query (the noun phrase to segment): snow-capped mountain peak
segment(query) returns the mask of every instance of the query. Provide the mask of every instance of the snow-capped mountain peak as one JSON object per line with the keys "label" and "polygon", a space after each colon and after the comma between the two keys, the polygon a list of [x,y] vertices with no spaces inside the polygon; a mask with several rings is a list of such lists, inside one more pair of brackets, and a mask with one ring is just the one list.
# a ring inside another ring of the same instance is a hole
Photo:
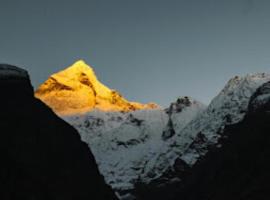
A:
{"label": "snow-capped mountain peak", "polygon": [[98,80],[94,72],[93,68],[88,65],[83,61],[79,60],[69,67],[64,70],[50,76],[48,80],[43,83],[35,92],[35,96],[41,100],[54,110],[57,114],[62,115],[73,115],[85,113],[95,109],[106,111],[122,111],[127,112],[142,109],[154,109],[160,107],[155,104],[143,104],[135,102],[130,102],[123,97],[120,93],[107,87]]}

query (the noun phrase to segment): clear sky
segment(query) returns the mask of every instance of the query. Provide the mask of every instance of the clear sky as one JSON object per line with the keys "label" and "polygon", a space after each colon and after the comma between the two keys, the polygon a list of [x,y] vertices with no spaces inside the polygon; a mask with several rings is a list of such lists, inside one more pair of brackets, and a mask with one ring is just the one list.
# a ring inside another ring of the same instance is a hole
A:
{"label": "clear sky", "polygon": [[16,65],[29,70],[34,88],[46,80],[49,75],[63,69],[79,59],[83,59],[93,67],[100,80],[110,87],[120,91],[127,99],[143,102],[153,101],[165,106],[180,96],[191,96],[205,103],[209,103],[212,98],[219,92],[230,78],[236,75],[259,72],[270,72],[270,0],[264,0],[106,0],[0,0],[0,62]]}

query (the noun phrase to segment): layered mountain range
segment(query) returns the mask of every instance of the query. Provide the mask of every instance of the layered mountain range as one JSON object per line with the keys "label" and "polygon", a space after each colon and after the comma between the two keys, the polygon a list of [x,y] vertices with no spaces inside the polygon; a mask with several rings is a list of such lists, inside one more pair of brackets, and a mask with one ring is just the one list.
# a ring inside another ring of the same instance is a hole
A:
{"label": "layered mountain range", "polygon": [[[232,179],[229,175],[244,178],[240,182],[249,178],[241,173],[241,167],[230,167],[230,160],[234,153],[239,157],[232,160],[240,166],[244,165],[241,159],[251,159],[243,155],[245,151],[249,152],[247,145],[252,145],[251,135],[255,129],[248,130],[248,127],[257,127],[249,121],[257,116],[264,118],[268,116],[269,98],[269,87],[270,75],[262,73],[241,77],[237,76],[231,79],[220,93],[207,106],[190,97],[180,97],[167,108],[163,109],[155,104],[143,104],[131,102],[125,99],[117,92],[108,88],[99,82],[94,74],[93,69],[84,62],[80,61],[63,71],[55,74],[37,89],[35,96],[40,99],[50,107],[63,119],[75,128],[81,134],[81,139],[89,145],[95,157],[100,171],[104,176],[105,180],[114,190],[120,199],[222,199],[219,195],[237,199],[247,199],[248,195],[242,194],[234,194],[235,190],[226,191],[225,188],[230,186]],[[264,126],[257,134],[265,134],[269,129]],[[234,186],[243,192],[247,192],[239,185]],[[223,162],[227,171],[223,173],[222,166]],[[244,137],[245,131],[249,131],[247,136],[249,140]],[[228,180],[221,184],[223,178]],[[219,185],[224,189],[215,188]],[[254,182],[248,186],[254,187]],[[210,177],[203,177],[207,173]],[[234,146],[239,145],[240,150]],[[266,153],[270,150],[266,147]],[[260,153],[258,149],[253,151]]]}

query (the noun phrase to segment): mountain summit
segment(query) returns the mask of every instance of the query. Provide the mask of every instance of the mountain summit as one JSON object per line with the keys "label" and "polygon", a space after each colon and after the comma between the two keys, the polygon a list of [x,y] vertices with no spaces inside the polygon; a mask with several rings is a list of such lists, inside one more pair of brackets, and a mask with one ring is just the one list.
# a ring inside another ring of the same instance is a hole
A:
{"label": "mountain summit", "polygon": [[35,96],[41,100],[54,110],[57,114],[62,115],[71,115],[80,113],[84,113],[90,111],[94,109],[98,109],[104,111],[123,111],[125,112],[143,109],[152,109],[158,107],[156,104],[151,103],[147,104],[143,104],[135,102],[130,102],[123,97],[122,97],[120,93],[107,87],[98,80],[93,69],[82,60],[79,60],[65,70],[61,71],[50,76],[48,80],[43,83],[35,92]]}

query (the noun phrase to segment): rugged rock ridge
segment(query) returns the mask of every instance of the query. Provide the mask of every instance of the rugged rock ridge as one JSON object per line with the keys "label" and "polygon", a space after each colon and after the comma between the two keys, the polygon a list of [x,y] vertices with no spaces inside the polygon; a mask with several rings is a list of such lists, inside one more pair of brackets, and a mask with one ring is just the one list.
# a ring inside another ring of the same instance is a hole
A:
{"label": "rugged rock ridge", "polygon": [[184,96],[186,97],[180,97],[174,102],[164,111],[169,115],[169,119],[168,123],[163,132],[163,139],[167,139],[175,135],[177,130],[177,132],[179,132],[193,119],[199,115],[202,111],[206,109],[206,106],[200,102],[190,97]]}
{"label": "rugged rock ridge", "polygon": [[93,199],[100,200],[117,199],[108,185],[106,185],[103,178],[99,172],[93,156],[87,145],[80,140],[80,136],[75,129],[59,118],[46,106],[40,101],[34,98],[33,91],[28,75],[26,71],[9,65],[0,65],[0,87],[1,93],[0,104],[1,108],[0,117],[0,154],[1,158],[0,173],[0,199],[7,200],[16,200],[18,199],[27,200],[31,199],[46,200],[50,199],[55,200]]}
{"label": "rugged rock ridge", "polygon": [[62,115],[69,115],[88,112],[94,109],[98,109],[104,111],[124,111],[124,112],[137,110],[142,109],[151,109],[159,107],[153,103],[146,104],[142,104],[135,102],[130,102],[121,96],[121,94],[114,90],[110,89],[101,83],[97,78],[92,68],[85,63],[84,61],[80,60],[75,63],[71,66],[64,70],[50,76],[48,80],[43,83],[37,90],[35,93],[35,96],[40,99],[54,110],[57,114]]}

